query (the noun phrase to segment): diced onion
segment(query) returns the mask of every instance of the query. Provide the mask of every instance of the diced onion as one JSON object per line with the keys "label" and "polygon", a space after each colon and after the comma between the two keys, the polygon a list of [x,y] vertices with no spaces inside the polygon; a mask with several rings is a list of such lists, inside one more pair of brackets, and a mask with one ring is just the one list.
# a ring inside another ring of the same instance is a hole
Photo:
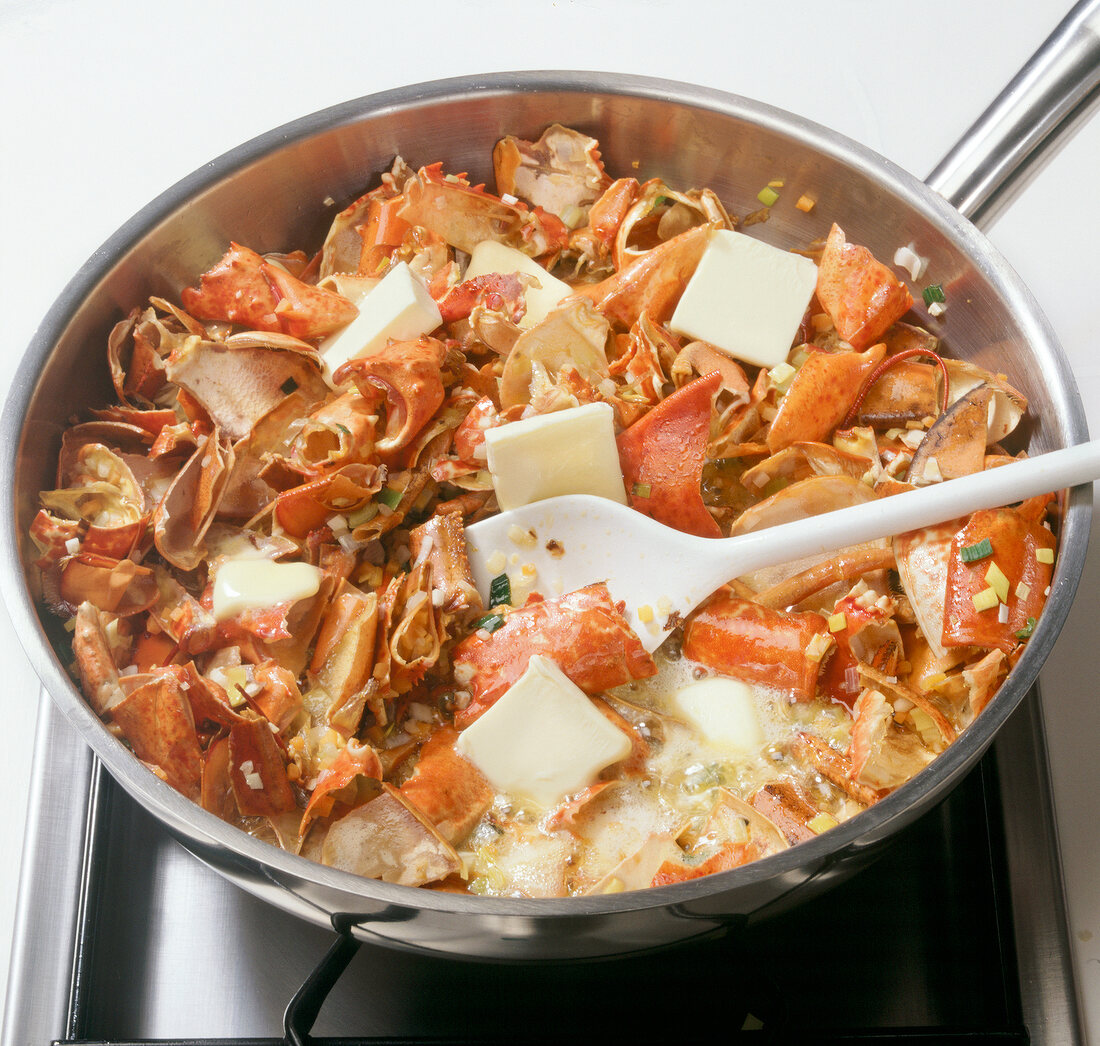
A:
{"label": "diced onion", "polygon": [[897,248],[893,261],[894,265],[906,269],[913,280],[919,280],[924,274],[927,264],[927,259],[917,254],[911,245]]}

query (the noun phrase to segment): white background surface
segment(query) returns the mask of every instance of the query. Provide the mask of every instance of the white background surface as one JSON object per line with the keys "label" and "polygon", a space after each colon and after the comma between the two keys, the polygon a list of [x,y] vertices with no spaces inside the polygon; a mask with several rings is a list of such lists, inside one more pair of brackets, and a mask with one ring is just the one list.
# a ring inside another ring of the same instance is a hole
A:
{"label": "white background surface", "polygon": [[[499,70],[569,68],[645,74],[704,84],[779,105],[854,137],[919,176],[924,176],[1060,20],[1061,4],[1028,0],[983,0],[943,6],[890,4],[875,0],[787,0],[783,4],[658,0],[537,0],[483,8],[455,1],[410,4],[197,0],[184,5],[66,0],[0,0],[0,331],[0,391],[4,391],[36,325],[77,268],[134,211],[202,163],[274,126],[349,98],[432,78]],[[1071,937],[1091,1042],[1100,1044],[1100,808],[1096,769],[1100,732],[1094,654],[1100,617],[1100,545],[1094,542],[1074,613],[1042,677],[1071,919]],[[1084,397],[1092,433],[1100,433],[1100,368],[1096,331],[1100,125],[1096,121],[1063,150],[991,233],[991,238],[1032,288],[1067,350]],[[4,614],[0,617],[6,810],[0,821],[0,985],[6,978],[37,697],[35,679]]]}

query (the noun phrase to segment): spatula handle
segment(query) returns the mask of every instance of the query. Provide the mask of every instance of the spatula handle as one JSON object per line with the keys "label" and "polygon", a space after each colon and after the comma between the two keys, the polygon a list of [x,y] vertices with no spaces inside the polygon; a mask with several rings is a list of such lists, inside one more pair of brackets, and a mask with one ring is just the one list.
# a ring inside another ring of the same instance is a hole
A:
{"label": "spatula handle", "polygon": [[730,539],[730,568],[737,568],[737,575],[948,521],[982,509],[996,507],[1100,478],[1100,441],[1092,441],[955,479],[949,480],[858,505]]}

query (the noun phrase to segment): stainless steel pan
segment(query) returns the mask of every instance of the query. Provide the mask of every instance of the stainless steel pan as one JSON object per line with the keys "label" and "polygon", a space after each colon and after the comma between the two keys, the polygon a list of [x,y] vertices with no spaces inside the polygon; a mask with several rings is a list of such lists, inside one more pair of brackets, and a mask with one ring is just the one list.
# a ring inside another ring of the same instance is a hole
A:
{"label": "stainless steel pan", "polygon": [[219,257],[230,237],[262,251],[319,242],[333,209],[357,195],[399,153],[413,165],[444,159],[448,167],[488,180],[491,145],[506,132],[532,137],[552,120],[578,127],[599,138],[609,171],[662,176],[675,186],[713,186],[735,212],[751,209],[758,188],[778,176],[818,201],[810,218],[777,209],[759,234],[782,247],[802,244],[838,220],[850,238],[889,260],[896,247],[913,241],[929,259],[929,276],[947,287],[950,305],[942,319],[920,317],[959,354],[1005,374],[1031,401],[1030,449],[1039,452],[1082,441],[1088,436],[1076,385],[1054,334],[1028,291],[968,218],[987,221],[1006,203],[1044,151],[1092,111],[1098,88],[1100,1],[1077,8],[925,185],[866,148],[786,112],[720,92],[652,79],[589,73],[500,74],[413,86],[349,102],[277,129],[234,150],[174,186],[124,225],[81,269],[46,318],[23,359],[3,415],[2,484],[12,500],[2,518],[4,599],[33,663],[54,700],[125,790],[153,813],[195,854],[247,890],[313,922],[350,927],[356,936],[404,948],[489,958],[542,959],[605,955],[658,946],[799,903],[861,865],[896,832],[934,804],[972,767],[1033,682],[1067,615],[1085,555],[1092,506],[1087,490],[1072,492],[1062,528],[1062,545],[1049,603],[1028,648],[995,701],[954,745],[921,774],[866,812],[813,841],[734,871],[675,886],[627,894],[560,900],[518,900],[460,897],[365,880],[308,862],[254,840],[193,805],[145,770],[91,712],[67,673],[67,634],[35,607],[27,530],[41,488],[49,488],[65,419],[110,395],[102,346],[119,316],[154,293],[172,297]]}

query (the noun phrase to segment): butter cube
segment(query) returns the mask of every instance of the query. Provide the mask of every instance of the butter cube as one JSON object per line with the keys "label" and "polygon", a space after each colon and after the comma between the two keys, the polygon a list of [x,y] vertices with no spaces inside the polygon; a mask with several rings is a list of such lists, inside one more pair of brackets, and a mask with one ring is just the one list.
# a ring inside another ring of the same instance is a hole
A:
{"label": "butter cube", "polygon": [[680,689],[673,697],[672,703],[679,714],[702,734],[710,744],[748,754],[758,750],[764,742],[764,735],[757,717],[751,687],[739,681],[723,677],[714,676]]}
{"label": "butter cube", "polygon": [[631,740],[596,709],[589,697],[566,676],[554,661],[540,655],[533,655],[524,674],[458,738],[455,751],[472,762],[498,791],[550,810],[567,796],[592,784],[602,769],[627,757],[631,749]]}
{"label": "butter cube", "polygon": [[506,510],[563,494],[592,494],[627,504],[627,499],[615,439],[612,406],[603,402],[583,405],[544,415],[539,415],[485,430],[487,462],[500,508]]}
{"label": "butter cube", "polygon": [[539,287],[529,286],[525,293],[526,311],[518,325],[523,329],[528,329],[542,321],[559,302],[573,293],[572,287],[553,276],[534,260],[515,249],[495,241],[485,240],[475,246],[463,280],[492,273],[523,273],[534,277],[539,283]]}
{"label": "butter cube", "polygon": [[359,303],[359,315],[347,326],[321,343],[318,349],[328,377],[347,360],[370,355],[385,347],[389,340],[414,340],[436,329],[443,322],[438,307],[422,283],[405,262],[400,262],[389,270],[383,278]]}
{"label": "butter cube", "polygon": [[676,333],[708,342],[736,359],[770,369],[786,359],[796,332],[816,287],[818,267],[810,260],[733,231],[718,230],[710,234],[707,247],[674,312],[669,326]]}
{"label": "butter cube", "polygon": [[256,556],[225,560],[218,569],[214,579],[212,608],[215,619],[221,621],[252,609],[263,609],[308,598],[318,591],[322,574],[319,568],[309,564],[296,562],[283,563]]}

